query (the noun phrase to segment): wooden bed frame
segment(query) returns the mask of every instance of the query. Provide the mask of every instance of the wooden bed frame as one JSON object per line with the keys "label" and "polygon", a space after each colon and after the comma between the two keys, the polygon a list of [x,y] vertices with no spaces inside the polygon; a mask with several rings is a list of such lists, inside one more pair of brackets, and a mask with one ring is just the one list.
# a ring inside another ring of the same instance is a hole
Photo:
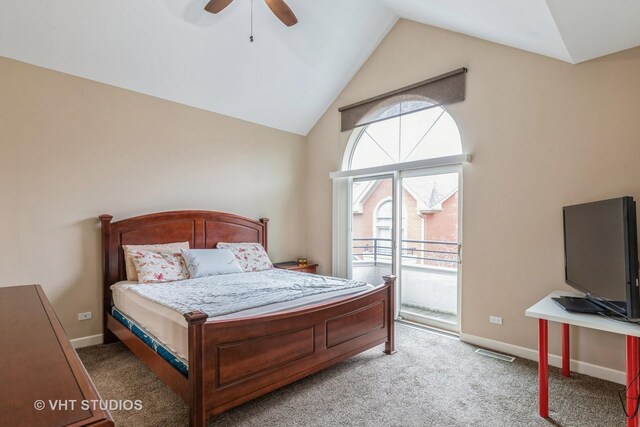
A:
{"label": "wooden bed frame", "polygon": [[207,211],[177,211],[151,214],[113,222],[111,215],[100,215],[104,285],[104,343],[122,341],[165,383],[189,404],[189,426],[204,426],[208,417],[218,414],[378,345],[385,344],[385,353],[394,354],[394,276],[384,276],[384,284],[368,291],[280,312],[226,320],[209,319],[205,313],[196,311],[184,314],[188,325],[188,378],[183,375],[111,315],[112,301],[110,286],[126,278],[122,245],[137,244],[156,244],[189,241],[191,248],[214,248],[218,242],[259,242],[267,249],[267,218],[257,221],[226,213]]}

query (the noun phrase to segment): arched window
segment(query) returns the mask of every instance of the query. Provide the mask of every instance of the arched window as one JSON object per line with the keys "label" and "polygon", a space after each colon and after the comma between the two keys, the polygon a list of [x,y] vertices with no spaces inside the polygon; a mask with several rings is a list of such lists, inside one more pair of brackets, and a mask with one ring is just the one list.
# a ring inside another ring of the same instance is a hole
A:
{"label": "arched window", "polygon": [[446,110],[440,107],[435,107],[410,114],[370,124],[354,132],[348,144],[343,165],[343,170],[348,170],[365,168],[454,155],[462,153],[460,133],[455,122]]}
{"label": "arched window", "polygon": [[[342,197],[350,202],[351,212],[345,212],[351,227],[346,237],[351,240],[347,273],[352,278],[376,284],[381,274],[397,274],[401,290],[398,295],[400,314],[414,321],[457,330],[458,320],[458,275],[460,247],[459,230],[460,206],[459,202],[461,163],[466,155],[462,151],[460,132],[454,120],[443,107],[434,107],[370,123],[353,132],[345,151],[342,171],[350,188]],[[387,108],[403,109],[401,104]],[[340,190],[340,184],[336,183],[334,192]]]}
{"label": "arched window", "polygon": [[387,199],[380,204],[376,212],[375,223],[376,230],[375,231],[376,233],[375,237],[382,239],[391,239],[392,235],[391,236],[392,222],[393,217],[392,213],[393,209],[392,199]]}
{"label": "arched window", "polygon": [[376,245],[378,254],[384,256],[391,256],[393,220],[393,203],[391,198],[386,198],[380,202],[374,214],[374,236],[377,240]]}

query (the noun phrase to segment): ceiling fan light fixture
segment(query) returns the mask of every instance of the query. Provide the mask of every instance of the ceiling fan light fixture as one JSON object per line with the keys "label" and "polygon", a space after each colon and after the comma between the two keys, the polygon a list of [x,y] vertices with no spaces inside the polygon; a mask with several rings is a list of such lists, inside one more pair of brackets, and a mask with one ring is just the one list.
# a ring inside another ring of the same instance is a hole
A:
{"label": "ceiling fan light fixture", "polygon": [[[290,27],[298,23],[298,19],[284,0],[265,0],[265,2],[270,9],[279,20],[287,26]],[[205,11],[215,14],[219,13],[227,7],[234,0],[210,0],[205,7]]]}

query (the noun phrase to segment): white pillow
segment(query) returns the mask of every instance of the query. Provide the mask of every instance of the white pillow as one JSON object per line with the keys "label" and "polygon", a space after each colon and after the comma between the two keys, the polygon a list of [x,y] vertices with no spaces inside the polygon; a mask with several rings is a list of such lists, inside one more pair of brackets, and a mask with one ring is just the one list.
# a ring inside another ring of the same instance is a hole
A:
{"label": "white pillow", "polygon": [[178,252],[182,249],[189,249],[189,242],[179,242],[177,243],[144,245],[123,245],[126,274],[128,281],[138,281],[138,277],[135,265],[132,260],[131,253],[133,251],[171,252]]}
{"label": "white pillow", "polygon": [[189,273],[186,267],[184,259],[179,252],[163,252],[141,251],[130,251],[131,257],[136,269],[140,283],[158,283],[184,280],[189,279]]}
{"label": "white pillow", "polygon": [[185,262],[191,278],[244,272],[234,254],[229,249],[182,249],[181,252]]}
{"label": "white pillow", "polygon": [[244,272],[262,271],[273,268],[273,265],[263,247],[260,243],[231,243],[219,242],[216,247],[224,249],[225,247],[233,252],[240,264]]}

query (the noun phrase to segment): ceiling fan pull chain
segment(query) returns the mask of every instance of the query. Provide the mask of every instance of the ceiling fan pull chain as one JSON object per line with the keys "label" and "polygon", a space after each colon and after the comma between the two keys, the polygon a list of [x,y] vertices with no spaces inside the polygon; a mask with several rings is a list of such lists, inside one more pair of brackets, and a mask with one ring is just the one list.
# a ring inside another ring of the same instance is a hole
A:
{"label": "ceiling fan pull chain", "polygon": [[251,23],[250,28],[250,36],[249,38],[250,42],[254,43],[253,30],[253,0],[251,0],[251,6],[250,23]]}

